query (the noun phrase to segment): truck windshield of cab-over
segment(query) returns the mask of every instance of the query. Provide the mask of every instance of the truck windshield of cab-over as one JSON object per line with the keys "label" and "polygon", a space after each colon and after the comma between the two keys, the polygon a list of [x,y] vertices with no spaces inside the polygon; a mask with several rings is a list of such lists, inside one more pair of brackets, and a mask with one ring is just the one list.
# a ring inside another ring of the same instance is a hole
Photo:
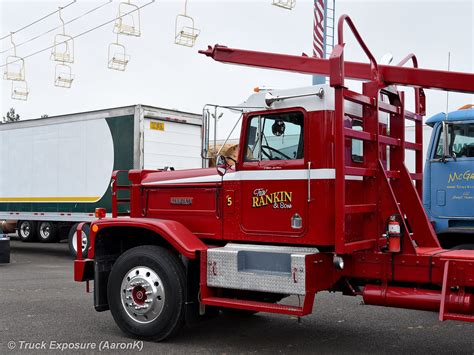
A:
{"label": "truck windshield of cab-over", "polygon": [[304,120],[304,115],[300,112],[286,112],[282,113],[255,116],[250,119],[247,133],[246,154],[245,161],[280,160],[294,160],[303,158],[304,144],[304,136],[303,132]]}
{"label": "truck windshield of cab-over", "polygon": [[[455,123],[448,125],[448,141],[449,155],[454,156],[458,158],[474,158],[474,123]],[[441,130],[434,158],[439,160],[443,154],[443,134]]]}

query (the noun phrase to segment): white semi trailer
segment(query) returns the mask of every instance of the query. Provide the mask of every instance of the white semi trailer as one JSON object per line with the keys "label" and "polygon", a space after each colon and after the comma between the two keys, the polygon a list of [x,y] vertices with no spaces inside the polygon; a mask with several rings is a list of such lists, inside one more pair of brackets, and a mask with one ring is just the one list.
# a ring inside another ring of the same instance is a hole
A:
{"label": "white semi trailer", "polygon": [[[75,231],[77,223],[95,220],[94,210],[98,207],[105,207],[111,213],[111,178],[113,170],[148,169],[181,169],[202,167],[201,150],[201,115],[141,105],[129,106],[22,121],[0,125],[0,220],[15,220],[20,240],[27,242],[53,242],[68,238],[71,253],[76,254]],[[83,235],[83,249],[87,249],[88,237]]]}

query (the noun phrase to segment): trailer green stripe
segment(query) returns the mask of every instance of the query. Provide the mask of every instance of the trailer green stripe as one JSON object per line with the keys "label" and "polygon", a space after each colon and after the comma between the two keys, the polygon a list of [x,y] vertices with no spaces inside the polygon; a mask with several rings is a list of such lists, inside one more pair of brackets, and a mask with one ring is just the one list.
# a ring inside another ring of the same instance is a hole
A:
{"label": "trailer green stripe", "polygon": [[0,202],[95,202],[99,200],[101,196],[93,196],[91,197],[16,197],[0,198]]}
{"label": "trailer green stripe", "polygon": [[[109,187],[105,192],[103,196],[90,196],[40,197],[4,197],[0,198],[0,211],[29,212],[54,212],[77,213],[93,213],[96,207],[101,207],[106,208],[109,213],[111,210],[111,192]],[[124,115],[104,118],[110,130],[114,145],[114,159],[113,170],[128,170],[133,169],[134,143],[134,135],[139,133],[134,131],[134,115]],[[126,208],[126,206],[121,206],[121,208]]]}

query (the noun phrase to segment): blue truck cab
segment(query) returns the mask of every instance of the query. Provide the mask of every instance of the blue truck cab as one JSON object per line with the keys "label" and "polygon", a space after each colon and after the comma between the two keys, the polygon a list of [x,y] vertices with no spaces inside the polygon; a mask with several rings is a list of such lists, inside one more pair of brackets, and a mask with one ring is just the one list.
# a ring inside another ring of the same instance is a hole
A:
{"label": "blue truck cab", "polygon": [[[423,201],[425,209],[433,225],[443,247],[450,248],[467,244],[474,244],[474,108],[467,108],[447,113],[440,113],[430,118],[425,123],[433,128],[427,154],[423,185]],[[446,135],[443,130],[443,121],[447,131],[447,145],[443,145]]]}

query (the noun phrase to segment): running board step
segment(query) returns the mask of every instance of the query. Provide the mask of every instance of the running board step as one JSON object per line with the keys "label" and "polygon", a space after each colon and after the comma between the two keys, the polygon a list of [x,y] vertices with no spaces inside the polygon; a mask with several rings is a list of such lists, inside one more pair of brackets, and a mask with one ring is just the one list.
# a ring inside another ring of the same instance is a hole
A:
{"label": "running board step", "polygon": [[264,312],[270,313],[285,314],[301,317],[310,313],[304,310],[304,307],[299,307],[295,306],[278,304],[254,301],[246,300],[240,300],[224,298],[214,297],[206,297],[208,298],[203,298],[201,302],[206,305],[211,306],[229,308],[239,309]]}
{"label": "running board step", "polygon": [[315,248],[238,244],[230,243],[223,247],[213,248],[207,250],[207,286],[211,287],[252,291],[269,292],[292,295],[307,295],[306,283],[307,263],[307,258],[320,252]]}

